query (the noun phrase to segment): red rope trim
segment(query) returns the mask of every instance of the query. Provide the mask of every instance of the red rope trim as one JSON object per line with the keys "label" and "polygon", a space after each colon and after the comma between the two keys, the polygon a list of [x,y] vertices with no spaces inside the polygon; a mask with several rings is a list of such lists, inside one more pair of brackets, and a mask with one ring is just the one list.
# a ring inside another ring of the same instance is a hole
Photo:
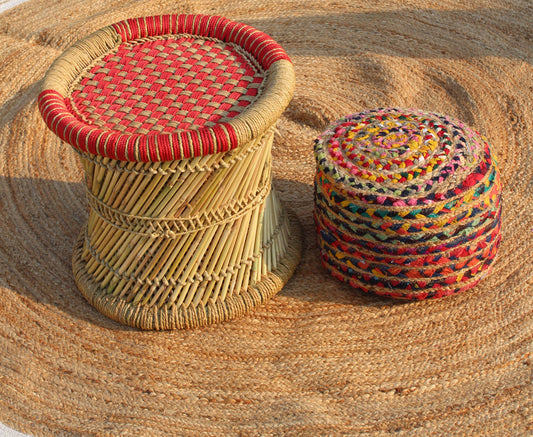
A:
{"label": "red rope trim", "polygon": [[216,38],[226,42],[232,42],[242,47],[255,57],[266,70],[275,62],[282,59],[290,61],[290,59],[283,49],[265,33],[261,32],[246,24],[234,22],[220,16],[174,14],[170,15],[143,17],[130,19],[113,24],[112,26],[121,37],[123,41],[127,41],[152,36],[183,33]]}
{"label": "red rope trim", "polygon": [[[139,134],[124,134],[117,132],[103,130],[98,127],[88,125],[73,116],[68,100],[55,90],[48,89],[41,92],[38,98],[39,109],[47,126],[62,139],[83,152],[108,157],[115,160],[144,162],[183,159],[223,152],[233,149],[238,145],[237,135],[231,124],[221,123],[212,127],[203,127],[196,130],[186,131],[170,134],[143,135]],[[174,14],[130,19],[111,25],[124,41],[133,40],[150,36],[185,33],[214,38],[239,45],[253,55],[266,71],[276,61],[290,59],[283,49],[267,35],[245,24],[234,22],[220,16]]]}

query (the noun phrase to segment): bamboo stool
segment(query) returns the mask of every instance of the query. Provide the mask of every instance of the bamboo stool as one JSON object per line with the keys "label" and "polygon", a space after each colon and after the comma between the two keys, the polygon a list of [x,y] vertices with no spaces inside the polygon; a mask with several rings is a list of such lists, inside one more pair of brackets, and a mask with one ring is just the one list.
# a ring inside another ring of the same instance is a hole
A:
{"label": "bamboo stool", "polygon": [[249,26],[220,17],[196,15],[169,15],[131,19],[103,28],[66,50],[48,70],[39,99],[40,111],[49,128],[78,152],[86,177],[89,217],[73,254],[73,268],[78,288],[91,304],[110,318],[141,329],[163,329],[188,328],[220,322],[243,314],[276,294],[291,276],[300,257],[300,231],[296,220],[285,212],[271,184],[271,150],[275,123],[293,96],[294,70],[284,50],[268,36]]}

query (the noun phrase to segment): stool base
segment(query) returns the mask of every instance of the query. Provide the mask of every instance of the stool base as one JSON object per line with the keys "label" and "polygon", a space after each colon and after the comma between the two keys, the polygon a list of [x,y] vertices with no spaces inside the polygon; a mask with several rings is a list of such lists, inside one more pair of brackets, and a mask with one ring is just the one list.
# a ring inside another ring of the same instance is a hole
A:
{"label": "stool base", "polygon": [[292,275],[300,259],[302,246],[302,233],[300,223],[294,214],[288,211],[289,230],[290,240],[286,253],[280,260],[276,269],[261,278],[261,281],[246,289],[227,297],[224,301],[208,302],[206,306],[200,305],[193,307],[161,307],[132,304],[119,297],[112,296],[105,290],[101,289],[99,285],[87,271],[82,257],[85,237],[85,229],[80,233],[72,258],[73,270],[77,287],[90,304],[103,314],[116,321],[134,327],[146,330],[157,330],[188,329],[218,323],[242,316],[257,306],[263,304],[280,291]]}

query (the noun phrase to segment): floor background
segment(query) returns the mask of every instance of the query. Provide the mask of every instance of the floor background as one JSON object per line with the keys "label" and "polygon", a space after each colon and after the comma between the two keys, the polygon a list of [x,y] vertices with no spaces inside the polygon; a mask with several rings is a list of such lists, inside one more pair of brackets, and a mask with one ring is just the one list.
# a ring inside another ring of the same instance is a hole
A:
{"label": "floor background", "polygon": [[[303,1],[127,0],[32,0],[0,15],[0,196],[0,403],[0,422],[34,435],[124,435],[358,435],[458,435],[531,436],[532,430],[533,242],[533,6],[530,1],[460,0]],[[273,157],[275,183],[283,199],[298,214],[306,234],[303,259],[291,281],[273,300],[244,318],[222,325],[185,332],[153,333],[130,330],[110,321],[89,306],[75,289],[70,263],[72,247],[86,214],[81,172],[75,154],[44,127],[35,105],[39,82],[51,61],[73,42],[101,26],[132,16],[174,12],[178,6],[182,12],[218,13],[248,23],[272,35],[286,49],[295,65],[297,84],[294,99],[280,121]],[[327,276],[320,264],[312,226],[313,139],[329,123],[342,115],[380,106],[417,107],[457,116],[487,136],[499,159],[504,187],[503,243],[492,275],[470,292],[433,302],[397,303],[359,293]]]}

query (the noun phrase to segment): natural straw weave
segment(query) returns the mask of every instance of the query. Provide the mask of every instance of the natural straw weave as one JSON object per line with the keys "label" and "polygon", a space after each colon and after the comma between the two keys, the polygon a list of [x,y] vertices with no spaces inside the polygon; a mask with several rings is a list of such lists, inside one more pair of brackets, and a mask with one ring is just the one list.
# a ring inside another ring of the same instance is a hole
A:
{"label": "natural straw weave", "polygon": [[[260,436],[530,436],[532,431],[533,293],[533,101],[530,90],[533,73],[531,2],[483,0],[411,0],[407,2],[246,0],[227,2],[208,0],[31,1],[0,17],[0,395],[0,422],[34,436]],[[36,104],[44,72],[67,47],[99,28],[130,17],[178,12],[223,15],[267,32],[286,49],[296,70],[296,86],[293,100],[281,116],[272,149],[272,181],[281,200],[297,213],[305,236],[301,261],[291,279],[275,297],[240,319],[190,330],[142,331],[116,323],[90,306],[76,288],[71,267],[72,249],[87,216],[84,176],[78,156],[44,125]],[[459,119],[487,137],[498,160],[502,185],[502,240],[491,273],[470,290],[446,298],[407,302],[361,293],[332,277],[322,266],[313,219],[314,139],[341,116],[378,107],[424,108]]]}
{"label": "natural straw weave", "polygon": [[489,272],[500,243],[501,187],[499,171],[486,139],[463,123],[446,116],[415,110],[391,109],[371,110],[344,117],[334,123],[316,140],[315,151],[317,170],[315,181],[315,218],[323,264],[332,275],[364,291],[395,298],[414,299],[438,298],[472,288]]}
{"label": "natural straw weave", "polygon": [[73,45],[55,61],[45,77],[39,99],[39,107],[48,127],[79,152],[86,179],[90,216],[74,252],[73,263],[77,286],[92,305],[113,319],[143,329],[189,328],[218,322],[239,316],[272,297],[288,281],[299,259],[301,246],[298,225],[283,210],[276,192],[271,190],[271,151],[274,125],[293,94],[294,74],[288,55],[271,38],[249,26],[216,16],[175,14],[131,19],[105,27]]}

